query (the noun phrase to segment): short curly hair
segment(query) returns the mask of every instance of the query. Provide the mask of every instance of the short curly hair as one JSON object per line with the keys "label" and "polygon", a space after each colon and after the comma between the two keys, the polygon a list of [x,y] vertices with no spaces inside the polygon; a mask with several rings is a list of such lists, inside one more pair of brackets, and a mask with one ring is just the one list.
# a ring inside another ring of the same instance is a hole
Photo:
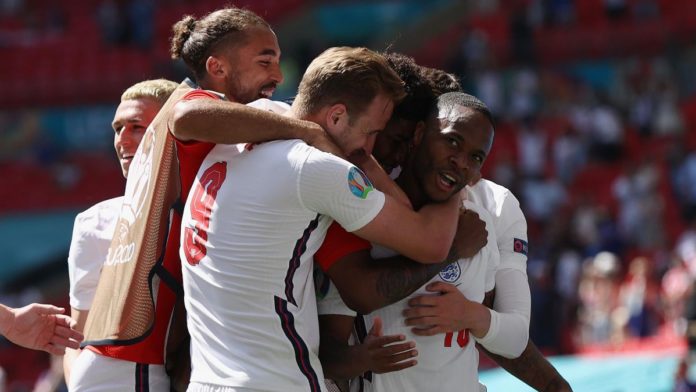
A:
{"label": "short curly hair", "polygon": [[394,108],[393,117],[400,118],[415,122],[420,121],[425,121],[430,112],[435,108],[437,100],[429,81],[424,76],[419,65],[415,63],[413,58],[399,53],[391,52],[383,54],[390,66],[404,82],[404,85],[406,94],[403,100]]}

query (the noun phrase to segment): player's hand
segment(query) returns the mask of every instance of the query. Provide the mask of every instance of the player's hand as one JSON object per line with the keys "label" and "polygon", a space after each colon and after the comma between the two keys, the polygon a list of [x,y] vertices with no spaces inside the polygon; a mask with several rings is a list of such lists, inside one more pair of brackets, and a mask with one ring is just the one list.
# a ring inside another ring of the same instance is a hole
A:
{"label": "player's hand", "polygon": [[55,306],[35,303],[16,309],[12,309],[12,317],[4,333],[7,338],[14,343],[31,349],[42,350],[55,355],[63,355],[66,347],[77,349],[83,338],[82,334],[74,329],[75,323],[71,318],[62,314],[66,310]]}
{"label": "player's hand", "polygon": [[361,346],[364,350],[361,356],[367,365],[368,369],[376,373],[384,373],[402,370],[416,365],[417,361],[413,358],[417,356],[417,351],[414,342],[404,342],[406,336],[402,335],[394,335],[382,336],[382,323],[381,319],[377,317],[364,342]]}
{"label": "player's hand", "polygon": [[345,154],[342,150],[322,127],[316,124],[316,130],[308,133],[303,136],[303,140],[308,144],[322,151],[329,153],[342,158],[345,158]]}
{"label": "player's hand", "polygon": [[453,332],[468,329],[477,337],[485,336],[490,325],[490,313],[482,304],[467,300],[456,286],[442,282],[434,282],[426,286],[427,291],[440,294],[438,295],[423,295],[415,297],[409,300],[409,307],[404,312],[406,325],[413,327],[412,331],[415,335],[424,336],[430,336],[442,333]]}
{"label": "player's hand", "polygon": [[472,210],[464,209],[460,211],[457,230],[448,258],[449,261],[453,262],[459,259],[472,257],[478,253],[487,243],[488,235],[484,221],[480,219],[478,214]]}

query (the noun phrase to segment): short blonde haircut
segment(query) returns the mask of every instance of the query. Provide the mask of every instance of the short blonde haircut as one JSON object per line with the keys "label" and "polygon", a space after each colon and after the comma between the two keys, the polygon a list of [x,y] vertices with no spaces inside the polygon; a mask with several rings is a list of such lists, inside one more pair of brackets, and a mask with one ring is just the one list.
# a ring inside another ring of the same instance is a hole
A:
{"label": "short blonde haircut", "polygon": [[129,100],[148,98],[156,100],[163,105],[178,86],[178,84],[172,81],[164,79],[157,79],[153,80],[148,80],[137,83],[126,89],[121,96],[121,102]]}
{"label": "short blonde haircut", "polygon": [[366,48],[335,47],[328,49],[314,59],[307,69],[300,83],[294,105],[296,113],[301,117],[317,113],[323,107],[341,103],[345,105],[350,116],[359,116],[379,93],[386,93],[396,104],[405,96],[404,83],[390,66],[383,56]]}

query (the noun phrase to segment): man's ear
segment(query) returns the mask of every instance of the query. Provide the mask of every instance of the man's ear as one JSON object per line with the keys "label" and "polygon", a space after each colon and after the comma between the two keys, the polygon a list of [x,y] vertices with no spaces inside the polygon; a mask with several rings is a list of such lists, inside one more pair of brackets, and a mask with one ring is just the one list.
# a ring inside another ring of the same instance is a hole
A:
{"label": "man's ear", "polygon": [[344,123],[348,123],[348,115],[346,105],[339,103],[333,105],[327,110],[326,115],[326,120],[327,126],[332,127],[340,127]]}
{"label": "man's ear", "polygon": [[226,71],[225,65],[218,57],[214,56],[209,56],[206,61],[206,70],[209,76],[216,78],[224,78]]}
{"label": "man's ear", "polygon": [[411,142],[412,146],[417,146],[422,142],[427,126],[425,122],[423,121],[418,121],[416,124],[413,135],[413,138]]}

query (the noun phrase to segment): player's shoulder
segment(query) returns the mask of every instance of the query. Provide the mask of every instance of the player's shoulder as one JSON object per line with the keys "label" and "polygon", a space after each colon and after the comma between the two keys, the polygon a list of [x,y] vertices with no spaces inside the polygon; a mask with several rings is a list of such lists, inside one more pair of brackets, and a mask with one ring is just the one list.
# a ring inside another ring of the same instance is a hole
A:
{"label": "player's shoulder", "polygon": [[515,209],[519,209],[519,202],[512,192],[507,188],[492,181],[486,179],[482,179],[473,186],[467,186],[467,197],[471,200],[487,209],[493,216],[500,217],[506,210]]}
{"label": "player's shoulder", "polygon": [[113,226],[118,218],[123,200],[123,196],[105,200],[94,205],[86,210],[81,212],[76,216],[75,223],[76,228],[84,232],[92,232],[107,229]]}
{"label": "player's shoulder", "polygon": [[81,212],[77,215],[77,219],[81,220],[85,220],[99,218],[104,218],[119,214],[120,210],[123,200],[123,196],[117,197],[105,200],[98,203]]}
{"label": "player's shoulder", "polygon": [[290,107],[287,103],[280,101],[275,101],[265,98],[261,98],[246,105],[257,109],[269,111],[278,114],[283,114],[289,111]]}

